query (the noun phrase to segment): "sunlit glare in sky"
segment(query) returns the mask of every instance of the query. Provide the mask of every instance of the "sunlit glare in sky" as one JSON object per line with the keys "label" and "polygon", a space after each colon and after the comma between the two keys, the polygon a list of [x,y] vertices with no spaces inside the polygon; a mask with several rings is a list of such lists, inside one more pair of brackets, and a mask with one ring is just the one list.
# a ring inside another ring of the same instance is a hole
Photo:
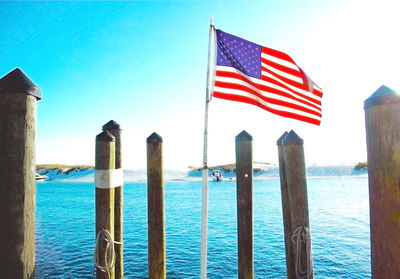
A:
{"label": "sunlit glare in sky", "polygon": [[37,163],[94,164],[95,137],[105,123],[112,119],[119,123],[123,131],[123,162],[125,168],[146,168],[146,139],[153,131],[162,136],[165,168],[177,168],[202,165],[209,20],[212,13],[216,28],[245,39],[289,54],[323,91],[321,125],[317,126],[278,116],[251,105],[213,98],[210,104],[208,156],[209,165],[233,163],[235,159],[235,136],[244,130],[253,136],[253,161],[276,163],[278,159],[276,141],[284,132],[293,129],[303,140],[307,165],[353,163],[366,160],[366,146],[363,102],[383,84],[400,93],[400,41],[398,37],[400,2],[384,0],[376,1],[349,0],[327,1],[176,1],[72,2],[0,2],[0,55],[0,77],[18,67],[42,90],[42,99],[38,103],[37,126]]}

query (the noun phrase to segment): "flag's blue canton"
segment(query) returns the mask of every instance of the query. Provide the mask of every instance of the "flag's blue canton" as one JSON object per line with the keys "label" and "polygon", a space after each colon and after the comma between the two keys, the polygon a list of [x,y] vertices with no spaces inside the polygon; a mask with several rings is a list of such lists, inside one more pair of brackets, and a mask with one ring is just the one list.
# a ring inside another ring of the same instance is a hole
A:
{"label": "flag's blue canton", "polygon": [[233,67],[249,76],[260,79],[261,77],[261,46],[240,38],[229,34],[217,29],[216,31],[217,43],[217,65]]}

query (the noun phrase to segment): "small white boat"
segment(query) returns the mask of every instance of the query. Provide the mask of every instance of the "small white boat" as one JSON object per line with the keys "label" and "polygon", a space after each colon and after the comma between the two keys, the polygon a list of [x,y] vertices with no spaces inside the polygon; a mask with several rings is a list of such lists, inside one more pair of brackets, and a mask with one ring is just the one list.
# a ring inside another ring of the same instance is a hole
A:
{"label": "small white boat", "polygon": [[220,170],[213,170],[212,173],[213,181],[220,182],[222,182],[223,178],[222,173]]}
{"label": "small white boat", "polygon": [[36,181],[43,181],[47,179],[47,176],[38,174],[37,172],[36,175]]}

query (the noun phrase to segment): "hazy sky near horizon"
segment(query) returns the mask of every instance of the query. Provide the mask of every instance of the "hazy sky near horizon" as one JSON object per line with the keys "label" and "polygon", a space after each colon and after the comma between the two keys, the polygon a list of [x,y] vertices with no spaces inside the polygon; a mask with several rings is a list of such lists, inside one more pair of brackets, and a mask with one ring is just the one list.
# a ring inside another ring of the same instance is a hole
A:
{"label": "hazy sky near horizon", "polygon": [[37,163],[94,164],[95,136],[101,132],[102,125],[112,119],[119,123],[123,131],[123,163],[126,168],[146,168],[146,138],[154,131],[162,136],[165,168],[185,167],[191,165],[202,166],[204,109],[207,62],[209,16],[213,13],[216,28],[262,45],[288,53],[296,62],[323,90],[322,108],[323,112],[322,123],[318,126],[280,117],[254,106],[214,98],[210,104],[209,121],[209,165],[235,162],[235,136],[244,129],[253,136],[254,161],[277,163],[276,141],[284,131],[293,129],[303,138],[307,165],[353,163],[366,160],[366,146],[363,101],[383,84],[400,93],[400,41],[398,37],[400,24],[400,2],[387,0],[371,1],[354,0],[322,1],[232,1],[151,1],[95,2],[91,1],[49,2],[0,2],[0,78],[18,66],[42,90],[42,100],[38,102],[37,129]]}

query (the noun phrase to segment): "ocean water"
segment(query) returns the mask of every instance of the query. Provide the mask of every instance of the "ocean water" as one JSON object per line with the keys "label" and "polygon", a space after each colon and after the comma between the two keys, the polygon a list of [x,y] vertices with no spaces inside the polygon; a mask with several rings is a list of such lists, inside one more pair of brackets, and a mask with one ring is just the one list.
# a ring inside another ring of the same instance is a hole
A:
{"label": "ocean water", "polygon": [[[308,193],[310,222],[314,263],[314,278],[371,278],[369,228],[368,181],[366,177],[349,177],[308,178]],[[95,220],[94,187],[92,183],[52,181],[37,183],[36,240],[36,278],[93,278],[94,271],[93,262],[95,235]],[[167,260],[167,278],[199,278],[200,270],[201,185],[201,181],[165,181],[165,205]],[[254,278],[286,278],[286,271],[280,189],[279,179],[254,180],[253,191],[254,272]],[[235,181],[225,181],[221,183],[209,183],[208,278],[237,278],[236,186]],[[125,278],[147,278],[147,187],[145,182],[127,183],[124,187],[124,260]]]}

